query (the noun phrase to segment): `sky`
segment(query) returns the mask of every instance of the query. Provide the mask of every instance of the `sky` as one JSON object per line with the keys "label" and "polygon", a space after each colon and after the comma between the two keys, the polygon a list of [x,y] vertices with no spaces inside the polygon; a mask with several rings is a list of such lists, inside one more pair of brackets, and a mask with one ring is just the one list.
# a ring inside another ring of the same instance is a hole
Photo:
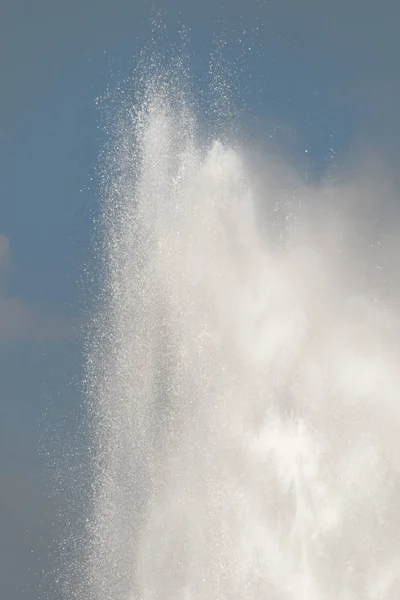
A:
{"label": "sky", "polygon": [[[60,598],[51,586],[53,565],[67,521],[74,528],[73,496],[77,485],[72,451],[82,415],[82,400],[79,390],[84,355],[79,329],[91,300],[91,292],[84,284],[84,270],[93,257],[93,219],[100,201],[95,172],[104,139],[100,114],[95,99],[133,73],[139,53],[153,37],[163,53],[171,52],[170,44],[177,44],[182,25],[187,26],[194,80],[200,80],[208,66],[214,40],[223,36],[227,41],[226,60],[236,65],[237,101],[248,132],[262,145],[264,139],[301,166],[306,162],[317,178],[333,161],[348,162],[371,156],[397,182],[400,84],[400,72],[398,68],[400,8],[395,0],[339,0],[332,2],[317,0],[166,0],[152,3],[141,0],[73,0],[61,2],[57,0],[2,0],[0,14],[0,393],[0,597],[8,600]],[[160,11],[165,28],[162,40],[158,40],[151,19]]]}

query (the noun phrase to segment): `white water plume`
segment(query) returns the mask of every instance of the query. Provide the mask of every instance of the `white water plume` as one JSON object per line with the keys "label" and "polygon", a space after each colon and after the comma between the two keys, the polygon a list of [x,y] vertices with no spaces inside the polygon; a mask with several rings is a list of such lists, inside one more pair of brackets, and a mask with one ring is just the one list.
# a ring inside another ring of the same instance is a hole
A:
{"label": "white water plume", "polygon": [[[374,230],[377,202],[367,202],[368,188],[355,183],[339,186],[301,184],[292,171],[237,144],[201,143],[196,120],[183,96],[166,88],[150,91],[133,120],[124,119],[107,163],[106,200],[104,206],[104,258],[102,308],[88,359],[90,405],[94,420],[96,452],[93,519],[90,528],[90,557],[87,567],[88,596],[94,600],[398,600],[400,592],[400,552],[399,327],[396,285],[387,273],[394,263],[395,236]],[[361,219],[366,204],[369,218]]]}

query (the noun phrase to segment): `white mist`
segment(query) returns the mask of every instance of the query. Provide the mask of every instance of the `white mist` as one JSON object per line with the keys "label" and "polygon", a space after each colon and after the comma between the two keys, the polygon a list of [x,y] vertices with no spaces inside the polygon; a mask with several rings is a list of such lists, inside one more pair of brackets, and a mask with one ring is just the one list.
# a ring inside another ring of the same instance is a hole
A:
{"label": "white mist", "polygon": [[[268,159],[252,161],[249,149],[217,142],[201,144],[195,119],[182,97],[167,87],[149,92],[141,108],[121,125],[114,149],[108,159],[104,224],[102,309],[88,358],[90,408],[94,418],[96,452],[93,521],[90,527],[90,557],[87,568],[88,596],[95,600],[398,600],[400,592],[400,383],[399,322],[394,293],[387,305],[382,299],[380,266],[373,256],[353,246],[352,231],[358,224],[338,208],[353,199],[355,189],[300,185],[288,169],[275,167]],[[295,184],[297,194],[282,192]]]}

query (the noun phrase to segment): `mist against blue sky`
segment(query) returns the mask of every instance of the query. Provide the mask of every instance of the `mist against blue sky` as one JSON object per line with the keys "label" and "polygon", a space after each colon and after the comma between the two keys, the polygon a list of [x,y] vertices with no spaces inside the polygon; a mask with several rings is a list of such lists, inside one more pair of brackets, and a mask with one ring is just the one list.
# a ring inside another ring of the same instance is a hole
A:
{"label": "mist against blue sky", "polygon": [[[49,555],[57,549],[50,543],[61,536],[59,511],[71,491],[54,484],[55,479],[64,480],[62,453],[79,428],[82,345],[76,330],[90,299],[90,292],[83,284],[85,267],[92,259],[91,235],[99,198],[95,173],[104,138],[100,113],[95,99],[134,73],[138,56],[152,38],[161,53],[170,54],[180,43],[180,31],[186,26],[194,83],[203,81],[217,39],[225,39],[224,58],[234,73],[236,103],[250,136],[288,153],[295,164],[308,165],[317,176],[335,160],[369,151],[392,172],[398,160],[400,77],[398,67],[400,9],[395,1],[246,0],[177,0],[153,2],[120,0],[110,1],[5,0],[0,7],[0,54],[1,76],[0,113],[0,446],[0,512],[2,537],[0,544],[0,594],[3,599],[45,598],[51,577]],[[161,11],[162,28],[154,27],[154,17]]]}

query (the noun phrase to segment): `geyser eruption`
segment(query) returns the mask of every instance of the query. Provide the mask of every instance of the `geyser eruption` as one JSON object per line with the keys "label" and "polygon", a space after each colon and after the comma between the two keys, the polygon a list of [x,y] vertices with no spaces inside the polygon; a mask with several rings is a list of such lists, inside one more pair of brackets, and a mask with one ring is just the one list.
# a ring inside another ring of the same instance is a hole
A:
{"label": "geyser eruption", "polygon": [[[120,120],[116,141],[106,160],[101,311],[97,314],[88,360],[88,391],[95,446],[93,516],[88,530],[89,542],[85,596],[97,600],[390,600],[398,600],[400,591],[400,444],[398,440],[400,372],[399,327],[395,285],[385,278],[391,255],[368,220],[346,216],[347,206],[363,194],[354,186],[305,185],[269,159],[255,161],[247,148],[201,141],[196,121],[184,94],[165,84],[150,84],[141,106]],[[359,236],[362,225],[365,245]]]}

